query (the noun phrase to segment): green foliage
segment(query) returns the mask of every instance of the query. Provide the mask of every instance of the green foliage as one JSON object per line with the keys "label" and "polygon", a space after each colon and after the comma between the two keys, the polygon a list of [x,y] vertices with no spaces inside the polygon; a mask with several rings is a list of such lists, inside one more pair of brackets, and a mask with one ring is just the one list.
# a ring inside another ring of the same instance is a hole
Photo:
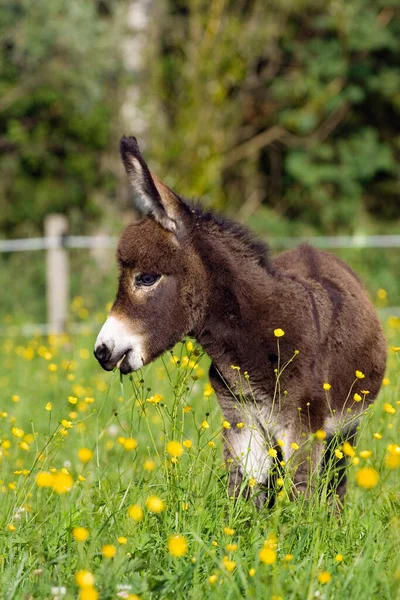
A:
{"label": "green foliage", "polygon": [[227,205],[245,218],[260,206],[270,207],[283,222],[297,221],[310,230],[328,233],[357,230],[360,225],[372,230],[375,217],[386,222],[390,230],[390,221],[400,217],[398,195],[400,184],[398,164],[399,144],[395,123],[400,119],[399,71],[400,27],[397,13],[398,3],[372,0],[338,0],[322,3],[311,0],[276,2],[240,2],[168,0],[158,15],[148,65],[150,76],[143,84],[147,99],[152,89],[153,100],[149,107],[152,120],[150,144],[153,156],[171,182],[190,195],[207,197],[218,205]]}
{"label": "green foliage", "polygon": [[113,190],[115,176],[102,167],[102,158],[110,143],[113,115],[118,109],[118,95],[114,92],[115,80],[121,73],[119,54],[111,35],[113,15],[101,16],[95,2],[88,1],[53,0],[49,2],[31,2],[27,0],[2,0],[0,14],[0,181],[0,229],[8,235],[32,235],[41,230],[44,216],[48,212],[65,212],[72,218],[76,231],[85,230],[85,221],[99,214],[99,196],[105,196]]}

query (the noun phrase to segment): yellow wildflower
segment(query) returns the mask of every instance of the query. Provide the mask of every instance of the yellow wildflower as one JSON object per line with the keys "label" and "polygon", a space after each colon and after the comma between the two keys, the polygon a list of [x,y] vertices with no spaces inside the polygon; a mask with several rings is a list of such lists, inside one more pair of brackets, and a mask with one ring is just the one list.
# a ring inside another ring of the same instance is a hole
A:
{"label": "yellow wildflower", "polygon": [[208,429],[210,427],[209,423],[205,420],[201,423],[201,427],[204,429]]}
{"label": "yellow wildflower", "polygon": [[318,579],[320,583],[325,584],[329,583],[330,582],[332,577],[330,573],[326,571],[324,571],[320,573]]}
{"label": "yellow wildflower", "polygon": [[223,566],[228,572],[232,572],[235,570],[236,566],[236,562],[229,559],[228,557],[224,556],[223,561]]}
{"label": "yellow wildflower", "polygon": [[358,485],[366,489],[370,489],[374,487],[378,484],[379,479],[379,475],[377,471],[372,468],[367,467],[359,470],[356,475],[356,480]]}
{"label": "yellow wildflower", "polygon": [[353,400],[356,402],[358,402],[362,401],[362,396],[361,396],[357,393],[356,392],[353,396]]}
{"label": "yellow wildflower", "polygon": [[149,512],[156,513],[160,513],[164,510],[165,506],[163,500],[158,497],[154,495],[147,497],[146,504],[146,506],[149,511]]}
{"label": "yellow wildflower", "polygon": [[273,548],[266,546],[265,546],[260,550],[259,555],[259,560],[265,564],[272,564],[276,562],[277,556],[276,552]]}
{"label": "yellow wildflower", "polygon": [[80,448],[78,451],[78,456],[81,462],[85,464],[89,462],[93,457],[93,451],[88,448]]}
{"label": "yellow wildflower", "polygon": [[355,455],[355,451],[351,444],[350,443],[346,441],[343,445],[343,452],[346,456],[350,457],[354,457]]}
{"label": "yellow wildflower", "polygon": [[134,450],[137,448],[138,444],[137,440],[133,438],[126,438],[124,444],[124,446],[125,450],[130,451]]}
{"label": "yellow wildflower", "polygon": [[282,337],[286,334],[285,333],[281,328],[278,328],[274,329],[274,336],[278,338]]}
{"label": "yellow wildflower", "polygon": [[226,526],[223,531],[224,531],[225,534],[230,536],[234,535],[235,531],[234,529],[228,526]]}
{"label": "yellow wildflower", "polygon": [[219,577],[215,574],[213,574],[209,576],[208,580],[210,584],[215,584],[217,582],[218,578]]}
{"label": "yellow wildflower", "polygon": [[71,490],[74,482],[72,476],[68,474],[61,472],[57,472],[53,477],[52,486],[54,490],[59,494],[64,494]]}
{"label": "yellow wildflower", "polygon": [[227,552],[233,552],[237,550],[238,549],[238,545],[235,543],[229,543],[227,544],[226,544],[225,548]]}
{"label": "yellow wildflower", "polygon": [[225,419],[222,423],[222,427],[225,429],[229,429],[231,428],[231,424],[226,420]]}
{"label": "yellow wildflower", "polygon": [[341,450],[337,449],[335,449],[335,456],[339,459],[343,458],[343,452]]}
{"label": "yellow wildflower", "polygon": [[50,402],[48,402],[45,407],[45,408],[47,411],[51,411],[52,409],[52,403]]}
{"label": "yellow wildflower", "polygon": [[142,520],[144,516],[144,512],[140,505],[136,504],[135,504],[128,507],[128,516],[133,520],[138,522]]}
{"label": "yellow wildflower", "polygon": [[242,422],[238,422],[240,423],[236,423],[236,428],[240,428],[238,429],[244,428],[244,423]]}
{"label": "yellow wildflower", "polygon": [[116,553],[116,547],[110,544],[108,544],[103,546],[101,550],[103,557],[107,558],[111,558],[115,557]]}
{"label": "yellow wildflower", "polygon": [[315,432],[315,436],[317,440],[323,441],[326,437],[326,432],[322,430],[318,430]]}
{"label": "yellow wildflower", "polygon": [[323,388],[325,391],[329,391],[331,388],[331,384],[330,384],[326,382],[324,383],[323,384]]}
{"label": "yellow wildflower", "polygon": [[122,545],[128,544],[127,543],[128,541],[126,537],[122,536],[119,536],[117,539],[118,543]]}
{"label": "yellow wildflower", "polygon": [[144,470],[148,471],[152,471],[155,470],[156,466],[156,464],[154,460],[150,459],[146,459],[143,465]]}
{"label": "yellow wildflower", "polygon": [[364,450],[359,453],[360,457],[365,459],[369,458],[372,454],[372,451],[368,450]]}
{"label": "yellow wildflower", "polygon": [[206,398],[210,397],[213,393],[214,391],[210,383],[207,383],[204,388],[204,390],[203,394]]}
{"label": "yellow wildflower", "polygon": [[87,540],[89,537],[89,530],[83,527],[76,527],[72,530],[72,534],[75,540],[79,542],[83,542]]}
{"label": "yellow wildflower", "polygon": [[78,587],[83,588],[91,587],[93,586],[95,581],[94,577],[92,573],[86,570],[81,570],[76,573],[75,578],[76,584],[77,582]]}
{"label": "yellow wildflower", "polygon": [[159,403],[163,400],[163,396],[159,394],[156,394],[147,399],[147,402],[154,404],[158,404]]}
{"label": "yellow wildflower", "polygon": [[292,442],[291,444],[291,448],[296,451],[297,450],[299,449],[299,445],[295,442]]}
{"label": "yellow wildflower", "polygon": [[338,554],[335,556],[335,560],[338,562],[342,562],[343,560],[343,556],[342,554]]}
{"label": "yellow wildflower", "polygon": [[357,379],[361,379],[365,378],[365,374],[361,371],[360,370],[356,370],[355,373],[355,375]]}
{"label": "yellow wildflower", "polygon": [[273,448],[269,448],[268,452],[271,457],[276,458],[277,456],[277,450]]}
{"label": "yellow wildflower", "polygon": [[53,483],[53,474],[52,474],[48,472],[41,472],[37,474],[36,479],[36,483],[38,487],[51,487]]}
{"label": "yellow wildflower", "polygon": [[187,554],[188,546],[186,538],[181,535],[177,534],[172,536],[168,539],[168,549],[170,554],[175,557],[182,557]]}
{"label": "yellow wildflower", "polygon": [[188,439],[183,441],[183,445],[184,447],[189,449],[190,448],[191,448],[193,444],[191,440]]}
{"label": "yellow wildflower", "polygon": [[396,408],[392,405],[389,403],[385,403],[384,406],[384,411],[388,414],[395,414],[396,412]]}
{"label": "yellow wildflower", "polygon": [[173,457],[176,458],[180,457],[183,454],[184,450],[181,443],[177,441],[169,441],[167,444],[166,449],[168,454]]}

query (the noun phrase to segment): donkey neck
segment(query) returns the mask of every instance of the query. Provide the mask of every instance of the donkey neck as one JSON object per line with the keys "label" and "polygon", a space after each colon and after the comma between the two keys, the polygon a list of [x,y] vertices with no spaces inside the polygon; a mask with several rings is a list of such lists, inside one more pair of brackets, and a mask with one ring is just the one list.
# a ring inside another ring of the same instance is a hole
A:
{"label": "donkey neck", "polygon": [[208,274],[209,284],[208,297],[202,322],[194,329],[194,335],[209,355],[220,372],[227,378],[232,371],[230,365],[238,365],[243,369],[253,373],[264,367],[269,355],[273,356],[276,351],[276,345],[273,335],[274,328],[281,326],[279,313],[281,303],[285,304],[284,296],[294,296],[291,286],[276,276],[267,261],[262,262],[251,246],[246,245],[245,240],[227,230],[216,229],[212,227],[204,229],[198,237],[197,249]]}

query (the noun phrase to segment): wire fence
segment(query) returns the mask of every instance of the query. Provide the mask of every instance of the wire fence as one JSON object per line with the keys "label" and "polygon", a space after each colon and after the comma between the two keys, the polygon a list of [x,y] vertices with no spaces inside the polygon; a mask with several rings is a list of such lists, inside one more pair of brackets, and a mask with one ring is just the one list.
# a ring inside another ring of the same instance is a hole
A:
{"label": "wire fence", "polygon": [[[47,323],[0,327],[0,335],[25,336],[61,333],[67,329],[71,333],[93,332],[97,330],[99,324],[95,322],[75,323],[68,323],[68,300],[70,287],[68,261],[68,249],[86,249],[90,250],[109,249],[114,249],[118,241],[117,237],[105,235],[87,236],[80,236],[68,235],[68,223],[66,217],[59,215],[49,215],[45,221],[45,237],[8,240],[0,240],[0,253],[28,252],[46,250],[46,285]],[[318,248],[327,249],[400,248],[400,235],[364,235],[359,234],[352,236],[324,236],[269,238],[269,245],[275,249],[285,249],[292,248],[302,243],[307,243]],[[379,309],[381,319],[391,315],[400,316],[400,307],[394,306]]]}
{"label": "wire fence", "polygon": [[[352,236],[319,236],[280,238],[270,238],[269,243],[272,247],[281,248],[291,248],[303,243],[307,243],[313,246],[323,249],[391,248],[400,248],[400,235],[364,235],[359,234]],[[119,238],[105,235],[91,236],[66,236],[56,236],[8,240],[0,240],[0,253],[6,253],[52,249],[61,247],[75,249],[111,249],[116,247]]]}

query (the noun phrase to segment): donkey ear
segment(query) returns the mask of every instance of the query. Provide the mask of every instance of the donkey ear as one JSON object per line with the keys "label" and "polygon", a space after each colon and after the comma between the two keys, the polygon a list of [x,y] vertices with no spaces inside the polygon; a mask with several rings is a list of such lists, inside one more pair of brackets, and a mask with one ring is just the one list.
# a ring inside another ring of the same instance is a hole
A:
{"label": "donkey ear", "polygon": [[131,184],[137,193],[136,203],[139,210],[145,214],[151,214],[165,229],[174,233],[178,231],[181,214],[184,207],[183,203],[177,195],[154,175],[152,175],[147,165],[140,152],[136,137],[124,137],[121,139],[120,146],[121,156]]}

